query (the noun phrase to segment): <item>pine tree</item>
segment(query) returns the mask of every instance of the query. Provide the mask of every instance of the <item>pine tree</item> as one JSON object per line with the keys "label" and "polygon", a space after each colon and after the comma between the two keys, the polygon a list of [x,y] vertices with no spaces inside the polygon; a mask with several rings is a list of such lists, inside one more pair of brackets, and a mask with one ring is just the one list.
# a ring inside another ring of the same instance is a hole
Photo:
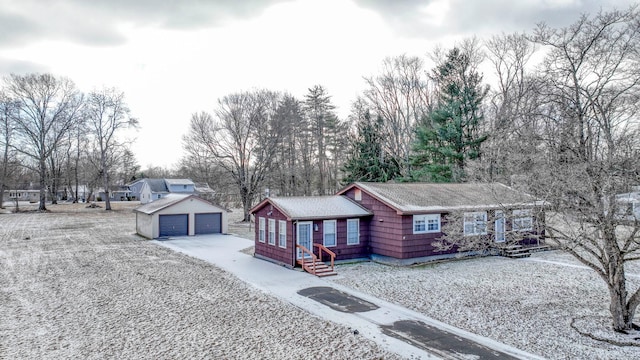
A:
{"label": "pine tree", "polygon": [[400,173],[400,168],[397,162],[383,150],[383,146],[384,138],[382,134],[383,120],[380,116],[373,122],[368,111],[357,125],[357,133],[353,138],[351,142],[351,151],[343,168],[345,175],[342,182],[346,184],[357,181],[384,182],[398,177]]}
{"label": "pine tree", "polygon": [[455,47],[447,53],[443,62],[434,69],[433,78],[438,87],[438,102],[435,108],[417,129],[414,150],[412,179],[417,180],[424,180],[442,182],[457,182],[465,179],[465,167],[467,160],[473,160],[480,157],[480,145],[488,138],[480,133],[479,127],[483,119],[482,102],[489,89],[482,85],[482,77],[475,69],[471,55]]}

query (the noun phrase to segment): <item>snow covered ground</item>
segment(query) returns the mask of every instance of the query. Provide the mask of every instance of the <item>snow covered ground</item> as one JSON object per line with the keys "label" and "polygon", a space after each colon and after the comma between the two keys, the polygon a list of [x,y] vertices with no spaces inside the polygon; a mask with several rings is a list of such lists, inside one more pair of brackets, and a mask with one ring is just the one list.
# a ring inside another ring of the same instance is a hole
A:
{"label": "snow covered ground", "polygon": [[[604,283],[593,271],[584,267],[567,254],[557,251],[533,254],[531,258],[514,260],[500,257],[479,258],[411,267],[395,267],[372,263],[347,264],[338,266],[339,276],[331,280],[338,283],[417,311],[440,321],[550,359],[640,359],[640,346],[618,346],[592,339],[579,333],[571,327],[572,320],[582,332],[609,337],[621,342],[633,342],[633,337],[602,331],[603,326],[609,325],[608,293]],[[634,290],[640,285],[640,264],[636,264],[627,270]]]}
{"label": "snow covered ground", "polygon": [[203,358],[212,359],[283,359],[287,358],[394,359],[399,357],[383,350],[374,343],[353,334],[350,329],[311,316],[302,310],[257,290],[222,270],[204,262],[153,244],[134,235],[135,219],[130,209],[133,203],[113,203],[117,211],[107,212],[102,209],[87,209],[85,204],[48,206],[50,213],[0,214],[0,359],[95,359],[100,358],[145,359]]}
{"label": "snow covered ground", "polygon": [[[113,203],[115,211],[107,212],[100,208],[88,210],[84,204],[49,206],[50,213],[0,214],[0,359],[119,358],[305,358],[398,359],[375,344],[353,334],[349,329],[308,315],[305,311],[258,291],[217,267],[153,244],[134,235],[135,217],[130,210],[136,203]],[[551,359],[640,359],[640,347],[616,346],[581,335],[571,327],[572,320],[579,329],[598,335],[609,316],[607,289],[597,275],[560,251],[534,254],[530,259],[516,260],[497,257],[471,259],[406,268],[393,267],[372,263],[345,264],[338,267],[339,275],[331,281],[409,308],[446,323]],[[253,226],[236,222],[241,213],[236,211],[231,215],[230,232],[249,238],[253,237]],[[633,287],[640,286],[640,263],[627,269]]]}

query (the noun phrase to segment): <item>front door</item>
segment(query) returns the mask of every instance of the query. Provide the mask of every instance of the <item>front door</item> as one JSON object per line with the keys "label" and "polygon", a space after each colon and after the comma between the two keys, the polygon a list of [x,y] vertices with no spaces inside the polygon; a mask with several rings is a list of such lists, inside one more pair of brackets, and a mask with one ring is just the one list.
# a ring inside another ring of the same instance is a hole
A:
{"label": "front door", "polygon": [[502,211],[496,211],[495,214],[495,221],[494,225],[495,235],[495,242],[502,243],[500,242],[505,242],[505,221],[504,212]]}
{"label": "front door", "polygon": [[[302,246],[312,251],[312,222],[297,222],[297,244]],[[300,249],[296,249],[297,252],[296,259],[302,259],[303,253]],[[309,257],[309,254],[304,253],[304,257]]]}

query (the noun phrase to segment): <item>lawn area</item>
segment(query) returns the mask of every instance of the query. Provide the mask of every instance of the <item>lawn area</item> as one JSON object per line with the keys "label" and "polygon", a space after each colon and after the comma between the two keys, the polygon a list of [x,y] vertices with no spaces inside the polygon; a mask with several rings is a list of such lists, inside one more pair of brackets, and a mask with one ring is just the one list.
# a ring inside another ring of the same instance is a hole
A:
{"label": "lawn area", "polygon": [[[311,316],[303,310],[257,290],[217,267],[157,245],[135,235],[134,203],[115,202],[113,211],[107,212],[102,208],[87,208],[85,204],[50,205],[47,213],[28,212],[0,214],[0,359],[121,358],[161,359],[166,358],[269,358],[395,359],[399,357],[382,349],[375,343],[354,335],[348,328]],[[640,347],[614,345],[581,335],[570,324],[584,332],[624,342],[639,342],[630,337],[601,331],[608,325],[608,293],[602,280],[567,254],[557,251],[548,251],[518,260],[496,257],[476,258],[410,267],[395,267],[369,262],[338,265],[338,276],[328,280],[406,307],[440,321],[550,359],[640,359]],[[238,221],[242,214],[235,210],[230,217],[229,232],[252,239],[254,227]],[[640,286],[640,263],[626,268],[632,290]]]}
{"label": "lawn area", "polygon": [[[640,332],[630,337],[604,330],[610,326],[608,305],[609,298],[605,283],[593,271],[583,266],[569,255],[559,251],[548,251],[534,254],[529,259],[511,259],[500,257],[491,257],[468,259],[411,267],[393,267],[370,262],[338,266],[337,271],[340,275],[332,281],[406,307],[440,321],[550,359],[640,359]],[[582,335],[571,327],[572,320],[580,331],[617,341],[634,343],[638,346],[617,346]],[[627,269],[630,284],[635,291],[640,285],[640,263]],[[640,323],[640,316],[636,315],[636,323]]]}
{"label": "lawn area", "polygon": [[49,205],[49,213],[26,212],[14,214],[0,214],[0,359],[90,359],[95,358],[148,359],[200,358],[217,359],[274,359],[285,358],[394,359],[399,357],[383,350],[374,343],[353,334],[350,329],[310,316],[300,309],[257,290],[215,266],[156,245],[135,235],[135,215],[130,211],[136,203],[113,203],[114,211],[107,212],[100,208],[90,209],[84,204]]}

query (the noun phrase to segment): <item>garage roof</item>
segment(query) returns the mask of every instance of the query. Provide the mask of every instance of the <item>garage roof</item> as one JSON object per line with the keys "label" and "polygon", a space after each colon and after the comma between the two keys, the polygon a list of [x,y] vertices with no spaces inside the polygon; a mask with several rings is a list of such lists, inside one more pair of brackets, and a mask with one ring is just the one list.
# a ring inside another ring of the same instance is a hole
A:
{"label": "garage roof", "polygon": [[162,198],[146,204],[140,206],[134,209],[134,211],[144,213],[149,215],[173,205],[183,201],[190,198],[196,199],[210,205],[214,205],[209,202],[195,195],[191,194],[174,194],[172,193]]}

